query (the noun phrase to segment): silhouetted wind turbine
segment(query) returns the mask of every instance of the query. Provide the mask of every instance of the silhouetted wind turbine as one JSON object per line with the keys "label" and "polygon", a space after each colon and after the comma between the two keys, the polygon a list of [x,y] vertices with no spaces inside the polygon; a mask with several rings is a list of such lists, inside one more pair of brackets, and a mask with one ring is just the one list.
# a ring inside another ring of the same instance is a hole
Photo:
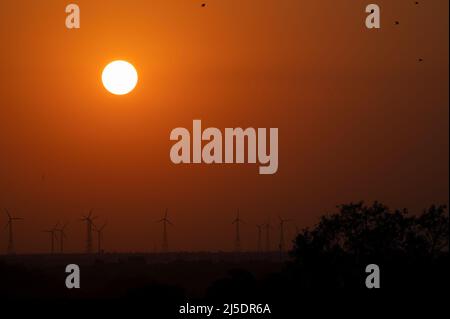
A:
{"label": "silhouetted wind turbine", "polygon": [[94,229],[97,233],[97,237],[98,243],[97,241],[98,247],[98,253],[101,254],[102,252],[101,243],[102,245],[103,235],[103,231],[107,224],[106,221],[102,226],[98,227],[94,225]]}
{"label": "silhouetted wind turbine", "polygon": [[8,242],[7,253],[10,254],[14,254],[15,252],[14,245],[13,226],[13,221],[16,220],[23,220],[23,218],[13,217],[11,215],[7,209],[4,209],[8,217],[8,221],[5,227],[6,229],[8,226],[9,231]]}
{"label": "silhouetted wind turbine", "polygon": [[173,225],[167,217],[168,213],[168,209],[166,209],[165,212],[164,218],[161,219],[156,222],[158,223],[162,222],[163,224],[163,230],[162,247],[162,251],[164,252],[168,252],[168,239],[167,228],[167,224]]}
{"label": "silhouetted wind turbine", "polygon": [[81,220],[86,222],[87,237],[86,246],[86,253],[92,253],[93,242],[92,237],[93,224],[93,220],[97,218],[92,216],[92,210],[90,210],[88,215],[83,217]]}
{"label": "silhouetted wind turbine", "polygon": [[278,216],[279,220],[280,233],[280,237],[279,248],[280,252],[283,252],[285,248],[284,231],[284,223],[292,221],[291,219],[284,219],[280,217],[282,216]]}
{"label": "silhouetted wind turbine", "polygon": [[244,222],[243,221],[240,217],[239,209],[238,208],[236,217],[233,221],[233,222],[231,223],[236,225],[236,229],[235,246],[235,250],[236,252],[240,252],[242,247],[241,246],[240,227],[240,223]]}
{"label": "silhouetted wind turbine", "polygon": [[297,224],[295,226],[295,232],[293,240],[294,243],[296,241],[298,236],[299,236],[301,231]]}
{"label": "silhouetted wind turbine", "polygon": [[58,222],[54,227],[48,230],[46,230],[42,231],[50,234],[51,246],[51,251],[50,249],[51,254],[53,254],[55,250],[55,240],[56,238],[57,240],[56,235],[57,228],[59,224]]}
{"label": "silhouetted wind turbine", "polygon": [[263,225],[265,229],[265,248],[266,252],[269,252],[271,248],[270,241],[270,229],[274,229],[273,228],[270,224],[270,219],[268,219],[267,223]]}
{"label": "silhouetted wind turbine", "polygon": [[261,225],[256,225],[256,226],[258,230],[258,234],[257,247],[257,251],[260,252],[262,251],[262,230],[264,226],[264,224],[259,224]]}
{"label": "silhouetted wind turbine", "polygon": [[68,223],[65,223],[61,228],[57,229],[55,225],[55,231],[58,231],[60,235],[60,239],[59,237],[60,243],[60,253],[63,253],[64,251],[64,239],[68,239],[67,238],[65,231],[66,227],[67,227]]}

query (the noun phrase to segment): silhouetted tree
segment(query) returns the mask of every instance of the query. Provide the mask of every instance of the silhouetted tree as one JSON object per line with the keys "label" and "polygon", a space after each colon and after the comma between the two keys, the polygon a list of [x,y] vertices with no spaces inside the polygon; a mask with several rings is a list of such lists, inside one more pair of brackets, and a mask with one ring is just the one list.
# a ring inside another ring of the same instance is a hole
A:
{"label": "silhouetted tree", "polygon": [[416,230],[417,236],[421,236],[425,243],[425,247],[428,253],[433,257],[440,252],[444,251],[448,252],[449,238],[449,217],[445,206],[438,206],[433,205],[429,209],[424,211],[419,217],[415,219]]}
{"label": "silhouetted tree", "polygon": [[407,281],[406,268],[411,271],[416,267],[434,267],[437,263],[441,265],[447,262],[449,237],[449,219],[446,207],[433,205],[418,216],[410,215],[407,209],[399,210],[392,210],[378,202],[374,202],[370,207],[361,202],[337,206],[339,212],[323,216],[315,227],[302,230],[295,240],[291,254],[294,258],[294,274],[298,276],[303,285],[318,287],[324,285],[329,286],[351,286],[355,284],[364,284],[360,277],[365,275],[361,269],[370,262],[385,265],[392,278],[396,278],[398,285],[403,280]]}
{"label": "silhouetted tree", "polygon": [[427,255],[434,256],[438,253],[448,249],[449,229],[449,219],[445,206],[432,206],[417,217],[409,214],[407,209],[391,211],[387,206],[375,201],[371,206],[367,206],[362,202],[342,205],[338,206],[339,213],[323,216],[318,224],[312,229],[304,229],[295,240],[292,254],[296,259],[304,261],[313,258],[317,258],[323,255],[332,255],[337,256],[345,254],[359,257],[413,253],[417,255]]}

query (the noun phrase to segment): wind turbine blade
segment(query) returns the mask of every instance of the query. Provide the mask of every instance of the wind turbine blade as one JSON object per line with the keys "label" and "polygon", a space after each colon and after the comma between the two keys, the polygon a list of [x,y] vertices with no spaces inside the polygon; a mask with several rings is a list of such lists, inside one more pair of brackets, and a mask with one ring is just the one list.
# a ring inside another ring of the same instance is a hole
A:
{"label": "wind turbine blade", "polygon": [[10,220],[11,218],[11,216],[9,212],[5,207],[4,210],[7,215]]}

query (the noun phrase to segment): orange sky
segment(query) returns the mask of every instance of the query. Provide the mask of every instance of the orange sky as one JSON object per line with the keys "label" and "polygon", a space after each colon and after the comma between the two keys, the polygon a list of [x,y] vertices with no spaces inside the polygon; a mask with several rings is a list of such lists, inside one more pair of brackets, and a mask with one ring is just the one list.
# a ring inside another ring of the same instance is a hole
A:
{"label": "orange sky", "polygon": [[[169,245],[176,250],[228,250],[233,248],[234,229],[231,224],[238,206],[246,223],[242,228],[244,249],[254,249],[256,244],[256,223],[264,222],[270,215],[274,222],[278,212],[301,227],[313,224],[321,214],[344,202],[377,199],[395,207],[409,207],[417,211],[433,203],[448,203],[449,117],[448,72],[448,0],[410,1],[376,1],[382,9],[381,30],[367,30],[364,26],[366,1],[298,0],[209,0],[206,7],[201,7],[202,1],[130,1],[75,1],[81,7],[81,30],[68,30],[64,26],[66,1],[44,0],[40,1],[2,0],[0,14],[0,206],[26,219],[16,224],[17,252],[42,252],[48,250],[48,234],[40,232],[58,221],[69,221],[67,250],[80,251],[84,248],[85,227],[78,219],[91,208],[109,223],[105,231],[105,250],[148,251],[160,245],[161,229],[154,221],[162,216],[165,207],[169,207],[169,216],[175,226],[169,230]],[[259,175],[257,165],[173,165],[169,157],[171,129],[180,126],[190,128],[194,119],[201,119],[203,126],[223,127],[279,127],[279,169],[275,175]],[[109,94],[101,84],[101,71],[106,64],[115,59],[124,59],[134,64],[139,74],[139,84],[131,94],[119,97]],[[6,247],[6,232],[2,230],[0,252]],[[0,215],[0,224],[6,223],[5,215]]]}

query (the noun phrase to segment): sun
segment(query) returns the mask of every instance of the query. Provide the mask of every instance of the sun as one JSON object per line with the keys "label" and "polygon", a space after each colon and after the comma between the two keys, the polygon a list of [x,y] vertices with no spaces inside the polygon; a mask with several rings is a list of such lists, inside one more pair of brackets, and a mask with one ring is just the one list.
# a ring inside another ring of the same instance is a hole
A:
{"label": "sun", "polygon": [[127,94],[133,90],[136,86],[138,81],[138,75],[136,70],[134,66],[130,63],[126,61],[121,60],[117,60],[108,64],[104,69],[102,73],[102,81],[105,88],[111,93],[117,95],[123,95]]}

